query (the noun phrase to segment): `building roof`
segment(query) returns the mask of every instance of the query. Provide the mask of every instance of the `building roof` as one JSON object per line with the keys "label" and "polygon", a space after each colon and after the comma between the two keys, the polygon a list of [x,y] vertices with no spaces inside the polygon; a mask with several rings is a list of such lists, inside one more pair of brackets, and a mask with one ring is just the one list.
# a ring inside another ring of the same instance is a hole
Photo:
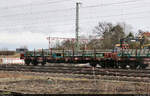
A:
{"label": "building roof", "polygon": [[146,32],[142,33],[142,35],[149,37],[150,37],[150,32]]}

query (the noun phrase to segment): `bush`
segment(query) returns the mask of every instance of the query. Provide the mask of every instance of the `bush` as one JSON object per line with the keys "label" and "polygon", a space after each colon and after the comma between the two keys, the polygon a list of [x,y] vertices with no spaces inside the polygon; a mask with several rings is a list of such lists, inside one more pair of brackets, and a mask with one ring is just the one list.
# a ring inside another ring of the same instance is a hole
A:
{"label": "bush", "polygon": [[15,53],[15,51],[0,51],[0,55],[14,55]]}

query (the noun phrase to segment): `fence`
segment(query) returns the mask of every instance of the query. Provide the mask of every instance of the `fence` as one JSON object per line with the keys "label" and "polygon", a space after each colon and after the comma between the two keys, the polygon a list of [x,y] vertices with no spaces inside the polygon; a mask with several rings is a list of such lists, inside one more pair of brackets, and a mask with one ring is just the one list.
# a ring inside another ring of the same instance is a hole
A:
{"label": "fence", "polygon": [[24,64],[24,60],[19,58],[1,58],[0,60],[1,64]]}

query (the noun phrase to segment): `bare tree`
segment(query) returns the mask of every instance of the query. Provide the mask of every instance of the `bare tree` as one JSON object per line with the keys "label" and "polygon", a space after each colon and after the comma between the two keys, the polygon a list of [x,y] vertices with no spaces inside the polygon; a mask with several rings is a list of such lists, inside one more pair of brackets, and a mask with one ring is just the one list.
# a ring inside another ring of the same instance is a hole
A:
{"label": "bare tree", "polygon": [[100,43],[102,43],[98,45],[100,45],[99,48],[106,49],[111,49],[116,45],[114,44],[120,43],[120,39],[124,37],[125,35],[123,28],[120,24],[114,25],[112,23],[100,22],[99,21],[98,26],[96,26],[94,30],[92,31],[98,35],[96,36],[99,36],[101,38]]}

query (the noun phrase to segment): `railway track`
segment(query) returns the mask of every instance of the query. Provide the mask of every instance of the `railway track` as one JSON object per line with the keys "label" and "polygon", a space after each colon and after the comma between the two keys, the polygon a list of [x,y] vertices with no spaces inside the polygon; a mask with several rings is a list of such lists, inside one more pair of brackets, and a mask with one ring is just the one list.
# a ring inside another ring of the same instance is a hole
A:
{"label": "railway track", "polygon": [[43,66],[34,66],[18,65],[2,65],[0,66],[0,70],[7,71],[15,71],[32,72],[36,72],[53,73],[63,73],[76,74],[93,75],[111,76],[130,77],[150,78],[150,70],[146,69],[148,70],[139,70],[123,69],[104,69],[98,68],[86,67],[72,66],[68,66],[60,65],[61,64],[57,65]]}

